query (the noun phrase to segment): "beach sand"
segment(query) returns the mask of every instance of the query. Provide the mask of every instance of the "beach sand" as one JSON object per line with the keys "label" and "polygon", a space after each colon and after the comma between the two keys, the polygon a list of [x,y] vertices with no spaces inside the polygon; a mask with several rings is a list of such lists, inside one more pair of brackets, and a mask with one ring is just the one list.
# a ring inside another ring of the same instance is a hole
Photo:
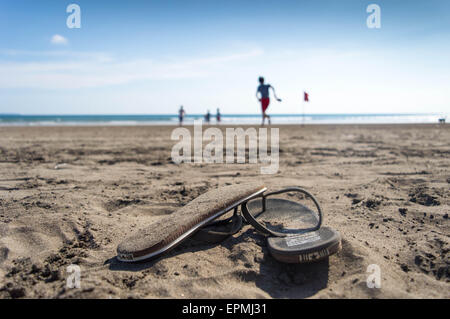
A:
{"label": "beach sand", "polygon": [[[106,127],[0,127],[0,298],[167,298],[450,298],[450,230],[448,217],[450,204],[450,125],[318,125],[314,126],[280,126],[280,168],[276,175],[260,175],[260,165],[242,164],[173,164],[170,151],[176,142],[169,138],[174,127],[162,126]],[[186,204],[199,195],[215,187],[262,179],[271,191],[286,186],[302,186],[317,196],[325,213],[324,224],[339,231],[343,237],[342,250],[325,261],[307,265],[280,264],[270,256],[263,237],[247,224],[238,234],[217,245],[205,244],[189,240],[158,260],[135,264],[120,263],[115,258],[117,245],[128,235]],[[82,286],[78,288],[66,288],[67,267],[72,264],[80,265]],[[367,288],[368,267],[373,263],[380,268],[381,288]]]}

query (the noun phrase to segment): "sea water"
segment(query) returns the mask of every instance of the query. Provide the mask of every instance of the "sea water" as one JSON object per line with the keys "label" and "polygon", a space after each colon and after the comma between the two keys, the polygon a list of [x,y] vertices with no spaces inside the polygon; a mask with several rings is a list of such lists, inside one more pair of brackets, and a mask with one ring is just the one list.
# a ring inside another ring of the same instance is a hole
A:
{"label": "sea water", "polygon": [[[48,126],[71,125],[178,125],[178,114],[173,114],[125,115],[32,115],[10,114],[0,114],[0,126]],[[271,114],[272,124],[379,124],[395,124],[418,123],[438,123],[439,119],[443,117],[441,114],[304,114]],[[221,114],[221,124],[229,125],[261,124],[261,114]],[[200,114],[190,114],[185,116],[184,124],[193,124],[194,120],[204,119],[204,116]],[[211,116],[211,124],[217,124],[213,113]]]}

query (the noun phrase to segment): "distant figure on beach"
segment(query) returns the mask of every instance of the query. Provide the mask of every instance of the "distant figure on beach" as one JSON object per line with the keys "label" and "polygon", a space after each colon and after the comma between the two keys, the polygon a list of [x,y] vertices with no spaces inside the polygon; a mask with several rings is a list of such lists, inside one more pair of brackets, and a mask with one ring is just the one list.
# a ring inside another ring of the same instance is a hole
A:
{"label": "distant figure on beach", "polygon": [[274,87],[273,87],[269,84],[264,84],[265,81],[263,77],[259,77],[259,82],[260,84],[257,89],[256,94],[257,99],[261,102],[262,114],[262,126],[264,126],[265,118],[268,118],[268,124],[270,125],[271,123],[270,116],[266,114],[266,111],[270,103],[269,90],[271,88],[273,92],[274,96],[277,101],[281,102],[281,98],[280,100],[276,95]]}
{"label": "distant figure on beach", "polygon": [[205,120],[207,124],[208,123],[209,125],[210,121],[211,115],[209,110],[208,110],[205,116]]}
{"label": "distant figure on beach", "polygon": [[182,126],[185,114],[185,112],[183,106],[180,106],[179,113],[179,126]]}
{"label": "distant figure on beach", "polygon": [[217,123],[220,123],[221,121],[221,115],[219,107],[218,109],[217,107],[216,118]]}

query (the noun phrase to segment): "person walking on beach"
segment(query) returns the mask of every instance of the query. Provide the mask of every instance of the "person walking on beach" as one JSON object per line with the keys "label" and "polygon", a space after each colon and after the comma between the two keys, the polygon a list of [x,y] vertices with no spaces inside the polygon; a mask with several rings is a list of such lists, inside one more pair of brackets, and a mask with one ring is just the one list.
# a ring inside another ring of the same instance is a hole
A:
{"label": "person walking on beach", "polygon": [[220,110],[221,109],[217,108],[216,117],[216,122],[219,123],[220,123],[221,119],[221,115]]}
{"label": "person walking on beach", "polygon": [[183,107],[181,104],[179,111],[179,126],[182,126],[185,114],[185,112]]}
{"label": "person walking on beach", "polygon": [[269,84],[264,84],[265,80],[264,81],[264,77],[259,77],[259,82],[260,84],[257,89],[256,94],[257,99],[261,102],[262,114],[262,126],[264,126],[265,118],[268,118],[268,124],[271,125],[270,116],[266,114],[266,111],[270,103],[269,90],[271,88],[273,92],[274,96],[277,101],[281,102],[281,98],[280,100],[276,95],[274,87],[273,87]]}
{"label": "person walking on beach", "polygon": [[205,116],[205,120],[208,125],[210,122],[211,115],[209,110],[208,110],[206,115]]}

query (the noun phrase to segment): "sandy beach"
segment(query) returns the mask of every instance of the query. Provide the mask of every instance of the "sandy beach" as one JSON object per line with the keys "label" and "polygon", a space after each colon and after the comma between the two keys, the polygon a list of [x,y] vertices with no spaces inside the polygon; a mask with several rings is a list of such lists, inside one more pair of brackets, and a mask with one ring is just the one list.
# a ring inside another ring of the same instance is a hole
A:
{"label": "sandy beach", "polygon": [[[279,173],[261,176],[259,164],[174,164],[171,158],[171,149],[176,142],[169,139],[174,126],[0,127],[0,298],[450,298],[450,229],[448,215],[450,211],[450,125],[334,125],[280,126],[280,156]],[[280,264],[269,255],[264,238],[248,224],[236,235],[217,245],[205,244],[189,240],[156,261],[133,264],[121,263],[115,259],[117,245],[128,235],[186,204],[199,195],[214,187],[262,180],[270,190],[288,186],[301,186],[315,195],[322,205],[325,215],[324,225],[337,229],[343,237],[342,250],[325,261],[307,265]],[[72,264],[79,265],[81,270],[81,288],[66,288],[67,267]],[[367,266],[377,264],[381,271],[381,288],[368,288],[366,282],[368,275]]]}

